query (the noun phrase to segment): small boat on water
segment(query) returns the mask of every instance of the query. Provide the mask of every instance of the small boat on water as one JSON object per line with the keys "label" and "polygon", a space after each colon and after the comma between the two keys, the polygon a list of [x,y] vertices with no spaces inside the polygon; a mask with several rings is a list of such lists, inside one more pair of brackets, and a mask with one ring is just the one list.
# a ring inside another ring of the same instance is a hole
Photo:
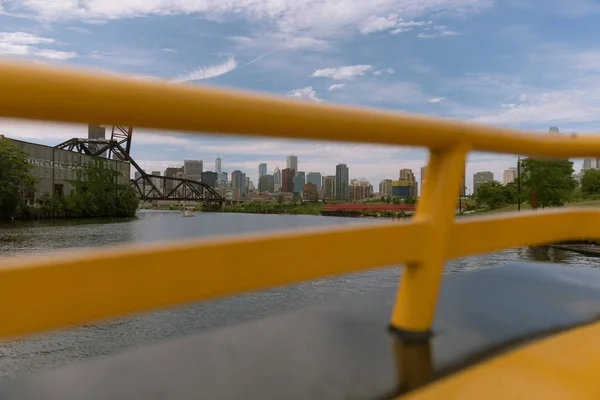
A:
{"label": "small boat on water", "polygon": [[188,207],[184,206],[182,212],[182,216],[187,217],[189,217],[196,216],[196,212],[194,207]]}

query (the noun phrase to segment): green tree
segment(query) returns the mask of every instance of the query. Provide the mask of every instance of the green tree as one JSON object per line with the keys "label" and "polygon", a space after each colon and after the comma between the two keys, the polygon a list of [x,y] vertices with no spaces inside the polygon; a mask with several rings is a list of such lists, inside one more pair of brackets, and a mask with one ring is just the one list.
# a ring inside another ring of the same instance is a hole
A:
{"label": "green tree", "polygon": [[23,192],[32,191],[36,180],[30,173],[31,166],[27,161],[27,154],[15,145],[11,140],[4,138],[0,138],[0,219],[6,219],[16,216],[19,212],[22,205],[21,196]]}
{"label": "green tree", "polygon": [[404,202],[406,204],[416,204],[417,202],[417,198],[410,196],[406,198],[405,197]]}
{"label": "green tree", "polygon": [[600,170],[595,169],[591,169],[585,171],[581,179],[581,191],[587,195],[600,194]]}
{"label": "green tree", "polygon": [[79,217],[133,217],[139,205],[139,198],[135,190],[130,185],[117,183],[121,173],[107,167],[103,159],[96,159],[84,165],[77,173],[77,177],[72,183],[75,188],[75,193],[64,201],[64,209],[68,216]]}
{"label": "green tree", "polygon": [[545,160],[529,158],[522,161],[522,188],[525,199],[531,199],[532,193],[536,191],[539,206],[543,208],[547,207],[562,206],[568,201],[577,185],[576,181],[573,177],[573,162],[566,160]]}
{"label": "green tree", "polygon": [[[510,204],[513,200],[511,189],[504,186],[499,182],[495,181],[490,182],[485,182],[478,186],[475,194],[474,195],[476,202],[480,207],[484,205],[492,209],[497,209]],[[515,198],[516,196],[516,190],[515,192]]]}

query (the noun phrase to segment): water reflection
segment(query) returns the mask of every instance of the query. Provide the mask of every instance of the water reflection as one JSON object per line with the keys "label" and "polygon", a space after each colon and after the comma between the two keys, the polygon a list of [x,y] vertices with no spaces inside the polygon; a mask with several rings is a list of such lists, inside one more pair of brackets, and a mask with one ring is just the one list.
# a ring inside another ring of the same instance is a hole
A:
{"label": "water reflection", "polygon": [[569,260],[569,258],[575,253],[563,250],[550,247],[546,246],[531,246],[523,248],[526,253],[526,259],[545,262],[564,263]]}

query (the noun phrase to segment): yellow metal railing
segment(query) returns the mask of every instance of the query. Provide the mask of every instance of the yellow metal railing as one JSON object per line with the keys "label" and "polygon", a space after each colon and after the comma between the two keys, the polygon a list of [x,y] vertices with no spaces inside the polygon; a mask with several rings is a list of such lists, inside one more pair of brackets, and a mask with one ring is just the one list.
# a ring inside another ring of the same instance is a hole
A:
{"label": "yellow metal railing", "polygon": [[[244,235],[227,239],[197,240],[174,244],[127,246],[100,253],[96,251],[28,257],[3,262],[0,271],[0,336],[8,337],[121,315],[335,275],[396,264],[406,264],[397,301],[390,321],[395,327],[413,331],[427,331],[431,326],[444,263],[447,259],[523,245],[578,238],[600,238],[600,212],[583,209],[519,213],[500,218],[474,218],[454,220],[457,193],[467,154],[471,150],[544,156],[585,157],[600,154],[600,138],[543,136],[442,120],[434,120],[388,112],[305,102],[283,98],[203,87],[185,86],[155,81],[143,81],[31,65],[0,64],[0,117],[83,123],[105,121],[121,125],[177,131],[220,133],[429,147],[430,151],[428,176],[415,217],[409,222],[390,225],[299,231],[284,234]],[[321,255],[314,263],[286,256],[299,246],[312,249]],[[377,251],[357,253],[349,250],[370,243],[377,246]],[[206,261],[197,266],[188,262],[201,258]],[[266,250],[273,256],[266,260],[261,256]],[[228,254],[227,265],[221,263],[223,254]],[[261,260],[250,267],[246,260]],[[278,262],[282,257],[289,261],[283,265]]]}

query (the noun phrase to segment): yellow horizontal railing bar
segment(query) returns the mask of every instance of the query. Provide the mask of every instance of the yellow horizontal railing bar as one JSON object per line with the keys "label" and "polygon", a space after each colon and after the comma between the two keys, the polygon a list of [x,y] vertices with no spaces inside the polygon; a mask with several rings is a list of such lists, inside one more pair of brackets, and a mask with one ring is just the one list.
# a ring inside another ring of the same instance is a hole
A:
{"label": "yellow horizontal railing bar", "polygon": [[458,219],[454,224],[448,239],[450,243],[445,256],[450,259],[491,252],[514,247],[549,243],[563,240],[590,239],[600,239],[600,212],[581,207],[579,208],[530,211],[524,211],[490,217],[469,217]]}
{"label": "yellow horizontal railing bar", "polygon": [[[243,235],[229,239],[225,237],[184,243],[167,243],[107,248],[100,252],[96,250],[3,261],[0,271],[0,337],[10,337],[128,314],[273,287],[414,261],[420,259],[427,249],[428,228],[425,224],[405,223],[386,223],[339,229],[312,229],[295,232]],[[377,243],[377,249],[369,248],[368,243]]]}
{"label": "yellow horizontal railing bar", "polygon": [[600,362],[600,321],[588,325],[564,331],[497,356],[487,361],[477,364],[417,390],[407,395],[397,397],[396,400],[481,399],[489,400],[520,399],[598,399],[600,395],[600,382],[598,378],[598,366]]}
{"label": "yellow horizontal railing bar", "polygon": [[105,121],[115,124],[166,130],[253,135],[288,138],[418,146],[440,149],[459,142],[470,144],[473,150],[543,156],[594,157],[600,150],[600,137],[572,137],[532,134],[441,119],[435,119],[384,111],[295,100],[287,98],[200,86],[183,85],[160,81],[141,80],[53,67],[0,62],[0,117],[6,117],[78,123]]}

